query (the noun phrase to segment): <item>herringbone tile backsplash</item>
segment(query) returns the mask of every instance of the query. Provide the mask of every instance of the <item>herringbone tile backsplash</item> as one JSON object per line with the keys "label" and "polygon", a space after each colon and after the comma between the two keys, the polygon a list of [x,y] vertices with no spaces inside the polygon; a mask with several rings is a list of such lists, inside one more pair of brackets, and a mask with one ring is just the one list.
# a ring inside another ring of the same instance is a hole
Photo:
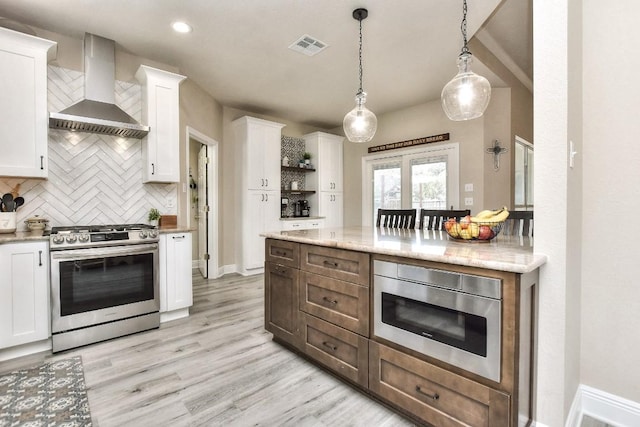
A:
{"label": "herringbone tile backsplash", "polygon": [[[20,183],[19,193],[26,201],[17,212],[18,231],[27,230],[23,220],[34,215],[39,215],[50,220],[49,226],[132,223],[145,223],[149,208],[155,207],[165,214],[176,214],[176,207],[169,209],[165,207],[168,197],[177,200],[177,184],[143,184],[141,149],[144,140],[49,129],[48,152],[49,176],[48,180],[0,177],[0,195],[10,191]],[[57,112],[81,100],[84,95],[84,74],[73,70],[48,66],[48,101],[49,111]],[[116,81],[115,93],[117,105],[138,121],[141,116],[141,86],[134,84]]]}

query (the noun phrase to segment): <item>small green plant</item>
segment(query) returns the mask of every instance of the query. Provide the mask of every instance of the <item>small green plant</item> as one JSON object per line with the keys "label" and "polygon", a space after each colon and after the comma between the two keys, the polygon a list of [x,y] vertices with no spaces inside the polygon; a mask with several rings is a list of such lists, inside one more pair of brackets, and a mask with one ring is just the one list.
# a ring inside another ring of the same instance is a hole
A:
{"label": "small green plant", "polygon": [[161,217],[161,215],[157,208],[151,208],[148,214],[148,220],[150,221],[159,220]]}
{"label": "small green plant", "polygon": [[304,160],[310,160],[312,157],[311,153],[307,152],[304,152],[303,157]]}

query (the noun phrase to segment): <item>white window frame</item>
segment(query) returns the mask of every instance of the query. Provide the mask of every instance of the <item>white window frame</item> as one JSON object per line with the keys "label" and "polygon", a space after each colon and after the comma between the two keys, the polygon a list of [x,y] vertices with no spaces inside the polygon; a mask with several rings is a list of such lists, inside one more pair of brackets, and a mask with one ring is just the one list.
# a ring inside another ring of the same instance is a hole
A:
{"label": "white window frame", "polygon": [[[455,142],[437,145],[395,150],[367,155],[362,157],[362,211],[361,220],[363,226],[373,226],[372,218],[373,200],[372,196],[373,190],[373,166],[382,162],[386,162],[390,161],[394,158],[400,158],[402,165],[403,182],[410,182],[405,179],[407,174],[410,174],[410,168],[406,167],[411,158],[422,157],[440,157],[444,156],[447,157],[447,193],[448,199],[447,204],[451,206],[455,209],[459,209],[459,196],[460,192],[459,183],[459,143]],[[411,188],[406,188],[403,184],[403,201],[406,194],[411,194]]]}

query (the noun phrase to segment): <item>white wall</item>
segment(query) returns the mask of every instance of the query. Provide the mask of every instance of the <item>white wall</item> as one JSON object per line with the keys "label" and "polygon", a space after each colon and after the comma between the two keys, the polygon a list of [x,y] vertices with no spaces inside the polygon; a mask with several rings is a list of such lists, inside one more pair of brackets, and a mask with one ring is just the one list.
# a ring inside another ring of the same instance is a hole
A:
{"label": "white wall", "polygon": [[[503,155],[501,159],[501,171],[495,172],[493,168],[493,157],[485,152],[495,138],[508,146],[511,135],[511,93],[509,88],[494,88],[492,92],[492,99],[485,115],[481,118],[469,121],[453,122],[446,117],[438,100],[384,114],[378,115],[378,130],[372,141],[363,145],[344,141],[344,185],[345,191],[344,222],[346,226],[360,225],[362,221],[362,177],[361,158],[367,154],[367,147],[445,133],[450,133],[450,142],[460,142],[460,199],[455,208],[464,209],[468,208],[473,212],[488,208],[510,205],[510,155]],[[464,197],[473,197],[475,203],[471,206],[464,206]],[[465,183],[472,183],[475,190],[471,193],[464,192]],[[402,149],[394,150],[401,154]]]}
{"label": "white wall", "polygon": [[585,173],[583,203],[584,218],[583,235],[581,382],[585,384],[640,403],[640,334],[638,330],[640,323],[640,259],[635,234],[627,232],[629,224],[640,210],[640,86],[637,82],[640,65],[637,42],[637,20],[640,15],[640,3],[636,0],[619,0],[612,2],[584,0],[584,139],[578,150],[582,152]]}
{"label": "white wall", "polygon": [[564,424],[579,382],[580,298],[580,215],[581,166],[571,169],[566,164],[569,139],[579,140],[581,121],[579,100],[569,99],[570,94],[576,93],[576,85],[580,80],[581,67],[572,50],[581,37],[579,25],[572,27],[580,13],[573,0],[549,0],[534,2],[534,65],[535,79],[534,90],[535,188],[536,234],[534,251],[547,254],[548,262],[540,270],[539,290],[536,413],[536,421],[549,426],[560,426]]}

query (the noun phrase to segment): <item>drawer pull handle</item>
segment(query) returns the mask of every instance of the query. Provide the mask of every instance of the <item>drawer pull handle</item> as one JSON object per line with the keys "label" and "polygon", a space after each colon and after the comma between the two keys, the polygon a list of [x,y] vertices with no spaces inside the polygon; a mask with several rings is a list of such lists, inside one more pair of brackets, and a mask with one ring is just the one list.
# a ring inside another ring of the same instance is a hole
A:
{"label": "drawer pull handle", "polygon": [[337,305],[338,303],[338,301],[336,300],[332,300],[325,296],[325,297],[321,298],[324,299],[322,300],[328,303],[333,305]]}
{"label": "drawer pull handle", "polygon": [[288,254],[286,252],[282,251],[276,251],[278,250],[274,251],[274,254],[277,256],[284,257]]}
{"label": "drawer pull handle", "polygon": [[324,346],[332,350],[332,351],[336,351],[337,350],[337,346],[334,345],[325,341],[322,342],[323,346]]}
{"label": "drawer pull handle", "polygon": [[323,262],[325,266],[326,266],[334,268],[338,268],[338,263],[334,262],[331,262],[326,260]]}
{"label": "drawer pull handle", "polygon": [[424,392],[418,384],[416,387],[416,392],[420,393],[420,394],[429,398],[433,400],[438,400],[440,396],[436,393],[432,394]]}

